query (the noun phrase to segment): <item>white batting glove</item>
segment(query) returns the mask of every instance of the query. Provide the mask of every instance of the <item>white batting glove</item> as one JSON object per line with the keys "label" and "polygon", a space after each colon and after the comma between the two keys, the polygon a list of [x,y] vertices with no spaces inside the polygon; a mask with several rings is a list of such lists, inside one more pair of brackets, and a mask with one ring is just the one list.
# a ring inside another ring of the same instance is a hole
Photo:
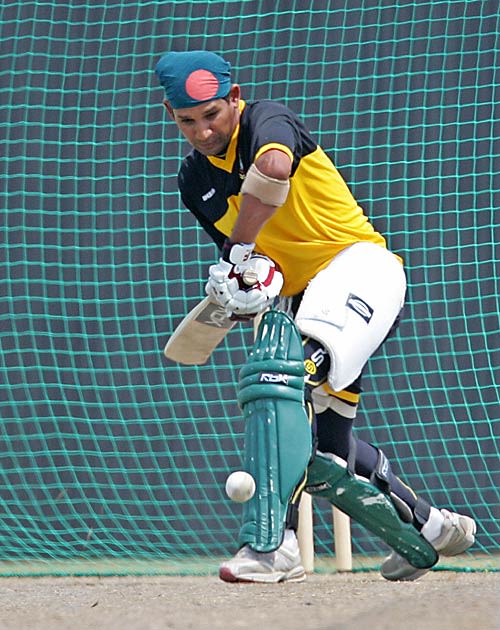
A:
{"label": "white batting glove", "polygon": [[220,305],[226,307],[229,301],[238,290],[243,282],[240,266],[245,264],[251,256],[254,248],[254,243],[232,243],[227,240],[224,245],[222,255],[218,263],[209,267],[209,277],[205,288],[207,295]]}
{"label": "white batting glove", "polygon": [[274,300],[280,293],[284,281],[283,276],[271,259],[262,255],[254,254],[246,264],[241,266],[241,271],[245,284],[252,286],[240,286],[225,305],[226,311],[236,318],[244,318],[257,315],[271,306]]}
{"label": "white batting glove", "polygon": [[206,293],[214,301],[224,307],[225,307],[233,295],[239,288],[238,279],[234,276],[230,278],[229,275],[233,269],[233,265],[221,259],[219,263],[209,266],[209,277],[205,289]]}
{"label": "white batting glove", "polygon": [[274,299],[279,293],[283,285],[283,277],[272,260],[265,256],[253,254],[254,244],[225,242],[223,256],[216,265],[212,265],[209,269],[209,278],[205,288],[208,295],[215,301],[225,308],[229,317],[243,320],[250,319],[270,306]]}

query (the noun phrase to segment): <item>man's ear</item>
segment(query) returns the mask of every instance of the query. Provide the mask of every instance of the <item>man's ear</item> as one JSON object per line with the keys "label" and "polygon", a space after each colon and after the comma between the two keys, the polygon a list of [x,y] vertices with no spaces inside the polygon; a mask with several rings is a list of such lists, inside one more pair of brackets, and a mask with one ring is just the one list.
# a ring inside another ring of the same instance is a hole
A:
{"label": "man's ear", "polygon": [[172,106],[171,105],[167,99],[163,99],[163,104],[167,110],[171,119],[175,122],[175,118]]}
{"label": "man's ear", "polygon": [[239,103],[241,98],[241,89],[239,85],[234,83],[231,87],[229,94],[229,99],[231,104],[237,106],[235,107],[239,107]]}

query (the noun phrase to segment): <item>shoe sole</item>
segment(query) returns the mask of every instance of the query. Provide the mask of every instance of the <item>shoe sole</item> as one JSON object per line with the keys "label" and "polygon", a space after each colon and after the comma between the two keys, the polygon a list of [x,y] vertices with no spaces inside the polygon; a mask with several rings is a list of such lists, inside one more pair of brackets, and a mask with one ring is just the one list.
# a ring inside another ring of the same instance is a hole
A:
{"label": "shoe sole", "polygon": [[389,581],[412,581],[416,580],[424,575],[430,571],[430,569],[415,569],[415,571],[411,573],[406,574],[393,574],[381,572],[383,578]]}
{"label": "shoe sole", "polygon": [[271,573],[267,574],[263,573],[249,573],[236,576],[231,572],[229,568],[221,567],[219,571],[219,576],[221,580],[230,583],[272,583],[295,582],[300,582],[305,581],[306,577],[303,567],[298,567],[289,572]]}

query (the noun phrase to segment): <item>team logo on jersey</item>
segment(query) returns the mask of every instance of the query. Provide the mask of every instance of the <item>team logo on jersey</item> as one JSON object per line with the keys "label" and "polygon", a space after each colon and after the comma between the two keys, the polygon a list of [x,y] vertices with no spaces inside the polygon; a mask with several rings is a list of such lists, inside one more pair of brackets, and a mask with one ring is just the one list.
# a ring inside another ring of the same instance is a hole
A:
{"label": "team logo on jersey", "polygon": [[203,201],[207,201],[212,198],[215,194],[216,192],[215,188],[212,187],[209,191],[202,195],[202,199]]}
{"label": "team logo on jersey", "polygon": [[374,312],[373,308],[362,299],[354,294],[350,293],[348,297],[346,302],[346,306],[358,314],[364,320],[369,323],[372,317]]}

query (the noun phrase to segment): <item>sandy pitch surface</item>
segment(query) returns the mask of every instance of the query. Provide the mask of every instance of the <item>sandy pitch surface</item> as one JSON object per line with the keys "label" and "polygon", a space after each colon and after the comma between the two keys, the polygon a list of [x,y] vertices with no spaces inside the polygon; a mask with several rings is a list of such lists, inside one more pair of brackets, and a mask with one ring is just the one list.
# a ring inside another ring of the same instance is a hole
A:
{"label": "sandy pitch surface", "polygon": [[185,629],[236,630],[241,629],[272,630],[397,630],[498,630],[500,626],[500,573],[459,573],[436,570],[415,583],[389,583],[375,573],[311,575],[305,583],[273,585],[225,584],[216,577],[41,577],[1,578],[0,601],[0,629],[5,630],[128,630]]}

